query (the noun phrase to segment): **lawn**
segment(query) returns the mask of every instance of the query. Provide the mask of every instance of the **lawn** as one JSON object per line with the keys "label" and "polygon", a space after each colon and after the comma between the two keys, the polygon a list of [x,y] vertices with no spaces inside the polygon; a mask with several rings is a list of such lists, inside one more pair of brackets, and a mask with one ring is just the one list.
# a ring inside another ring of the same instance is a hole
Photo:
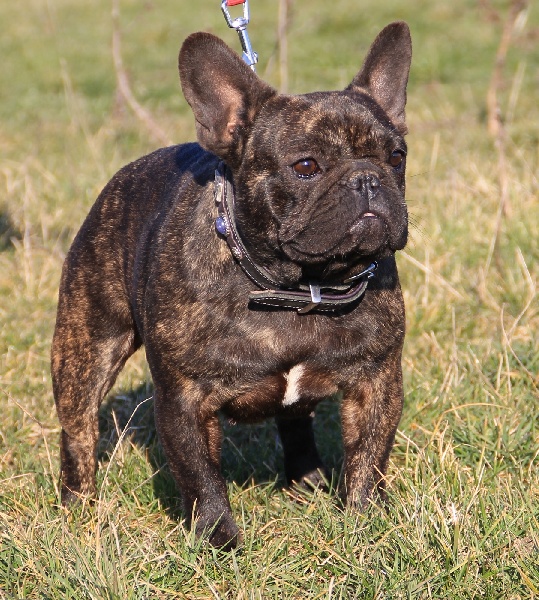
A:
{"label": "lawn", "polygon": [[[245,532],[244,548],[226,555],[199,543],[184,525],[180,500],[155,435],[151,382],[142,351],[132,357],[101,410],[98,503],[68,513],[58,506],[59,430],[51,389],[49,355],[61,266],[69,245],[100,189],[122,165],[160,146],[163,137],[175,144],[195,139],[193,117],[178,88],[177,55],[182,39],[197,29],[214,32],[239,51],[237,36],[225,26],[217,0],[190,2],[122,0],[119,22],[123,63],[135,98],[155,124],[148,127],[118,92],[111,45],[113,29],[112,5],[104,0],[28,0],[0,3],[0,80],[0,598],[93,599],[256,599],[539,598],[539,133],[539,3],[516,15],[503,60],[495,72],[496,57],[514,2],[468,0],[403,2],[292,0],[286,62],[278,53],[278,2],[251,0],[250,40],[260,56],[259,75],[277,87],[286,85],[290,93],[342,88],[353,78],[372,39],[387,22],[402,18],[410,24],[415,49],[408,96],[409,149],[407,195],[412,227],[409,245],[397,256],[407,309],[407,336],[404,353],[405,406],[388,472],[389,504],[357,515],[340,507],[334,493],[293,494],[284,487],[281,450],[273,422],[246,427],[226,425],[223,464],[235,517]],[[315,420],[321,453],[338,485],[342,456],[337,405],[326,402]],[[493,73],[497,73],[494,98],[499,109],[498,130],[493,132],[488,93]]]}

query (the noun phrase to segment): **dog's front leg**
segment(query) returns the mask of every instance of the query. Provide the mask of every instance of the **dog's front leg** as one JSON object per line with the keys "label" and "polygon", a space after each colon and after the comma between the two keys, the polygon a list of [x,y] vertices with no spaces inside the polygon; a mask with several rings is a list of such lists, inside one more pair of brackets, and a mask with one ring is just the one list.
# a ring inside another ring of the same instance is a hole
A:
{"label": "dog's front leg", "polygon": [[368,379],[364,379],[354,387],[346,391],[342,402],[341,413],[343,439],[345,454],[345,478],[344,482],[347,504],[364,510],[373,491],[377,489],[380,499],[384,499],[385,475],[388,460],[402,411],[403,399],[401,357],[399,351],[393,358],[385,360]]}
{"label": "dog's front leg", "polygon": [[183,385],[181,392],[156,388],[155,401],[156,424],[170,469],[181,491],[187,520],[195,519],[197,535],[207,535],[212,546],[230,549],[235,547],[241,543],[240,532],[233,519],[225,481],[220,472],[220,460],[222,432],[216,412],[204,411],[205,399],[199,387],[195,383]]}

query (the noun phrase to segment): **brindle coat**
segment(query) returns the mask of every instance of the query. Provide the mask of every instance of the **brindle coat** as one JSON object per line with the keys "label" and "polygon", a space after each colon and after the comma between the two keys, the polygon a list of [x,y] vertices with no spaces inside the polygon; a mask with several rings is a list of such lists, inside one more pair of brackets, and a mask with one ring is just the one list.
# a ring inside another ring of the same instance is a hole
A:
{"label": "brindle coat", "polygon": [[[339,392],[342,397],[342,427],[345,451],[344,490],[351,505],[364,506],[374,488],[383,491],[384,474],[403,406],[401,355],[405,327],[404,306],[393,253],[406,244],[404,109],[411,50],[408,26],[395,22],[384,29],[373,44],[361,70],[346,90],[284,97],[262,82],[223,42],[208,34],[193,34],[183,44],[179,60],[183,91],[195,114],[199,143],[163,148],[121,169],[103,190],[75,239],[64,265],[52,352],[53,387],[61,426],[61,474],[63,503],[95,493],[98,408],[128,357],[144,342],[155,388],[156,426],[172,472],[183,495],[186,516],[195,515],[199,534],[207,530],[212,545],[232,547],[240,542],[220,468],[221,433],[218,412],[241,422],[276,417],[283,445],[287,480],[319,482],[322,464],[314,444],[311,414],[318,402]],[[380,267],[361,301],[338,312],[299,314],[294,311],[251,307],[246,299],[255,286],[239,267],[224,240],[215,232],[214,171],[222,159],[231,170],[235,187],[237,224],[252,259],[286,287],[315,280],[341,282],[377,259]]]}

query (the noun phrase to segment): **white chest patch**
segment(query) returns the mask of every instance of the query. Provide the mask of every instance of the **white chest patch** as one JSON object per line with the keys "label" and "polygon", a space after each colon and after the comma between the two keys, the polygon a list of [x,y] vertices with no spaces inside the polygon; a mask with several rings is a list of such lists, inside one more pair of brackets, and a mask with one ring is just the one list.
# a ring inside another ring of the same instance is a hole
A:
{"label": "white chest patch", "polygon": [[283,400],[283,406],[289,406],[300,400],[300,393],[299,382],[305,370],[303,364],[299,364],[290,369],[289,373],[284,375],[287,384]]}

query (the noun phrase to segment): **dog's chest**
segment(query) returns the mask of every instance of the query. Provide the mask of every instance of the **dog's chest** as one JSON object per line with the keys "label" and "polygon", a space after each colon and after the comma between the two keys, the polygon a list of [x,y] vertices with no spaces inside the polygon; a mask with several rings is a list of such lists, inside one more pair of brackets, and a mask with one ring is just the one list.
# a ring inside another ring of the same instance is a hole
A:
{"label": "dog's chest", "polygon": [[275,312],[271,320],[265,321],[263,326],[259,326],[256,320],[233,324],[223,337],[217,341],[217,348],[212,351],[210,361],[218,360],[224,372],[228,363],[247,376],[263,376],[274,371],[286,373],[289,381],[293,382],[301,372],[300,365],[307,363],[317,366],[322,369],[334,369],[358,358],[369,344],[370,334],[362,327],[339,327],[330,322],[317,321],[311,317],[298,317],[285,313]]}
{"label": "dog's chest", "polygon": [[223,409],[228,416],[238,421],[256,420],[279,414],[299,415],[309,413],[323,399],[335,395],[372,363],[370,357],[372,346],[369,333],[358,325],[354,328],[346,325],[336,326],[331,319],[303,318],[299,321],[291,315],[276,313],[278,325],[272,326],[267,322],[264,326],[257,327],[249,323],[235,329],[212,350],[208,362],[213,364],[215,376],[213,383],[215,392],[225,401]]}
{"label": "dog's chest", "polygon": [[255,421],[277,415],[285,415],[296,416],[310,413],[320,401],[336,394],[339,390],[336,374],[330,373],[308,362],[299,363],[284,371],[267,375],[256,381],[249,382],[245,381],[230,391],[231,395],[222,407],[222,411],[229,417],[237,421]]}

